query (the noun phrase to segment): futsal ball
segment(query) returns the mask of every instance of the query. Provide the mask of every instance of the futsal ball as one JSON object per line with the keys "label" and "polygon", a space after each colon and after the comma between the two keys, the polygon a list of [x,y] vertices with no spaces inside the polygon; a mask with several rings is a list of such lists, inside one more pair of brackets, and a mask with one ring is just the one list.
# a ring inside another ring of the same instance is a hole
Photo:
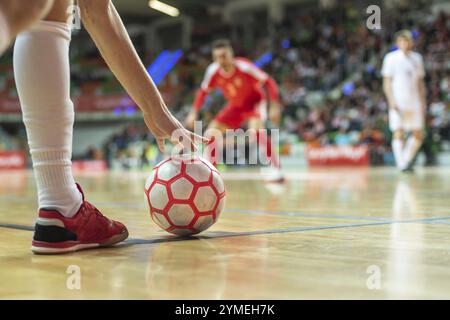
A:
{"label": "futsal ball", "polygon": [[204,158],[187,155],[182,155],[171,157],[159,163],[153,169],[145,184],[145,196],[152,220],[161,228],[170,233],[183,236],[197,234],[207,229],[217,221],[225,205],[225,187],[220,174],[214,166]]}

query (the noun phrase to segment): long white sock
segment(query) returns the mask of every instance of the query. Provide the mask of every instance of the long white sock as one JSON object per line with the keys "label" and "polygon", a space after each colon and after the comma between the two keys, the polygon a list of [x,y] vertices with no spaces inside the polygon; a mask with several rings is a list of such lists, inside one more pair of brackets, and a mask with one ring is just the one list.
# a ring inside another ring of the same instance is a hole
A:
{"label": "long white sock", "polygon": [[8,23],[7,22],[6,18],[2,12],[0,10],[0,56],[1,56],[8,46],[10,42],[10,37],[11,37]]}
{"label": "long white sock", "polygon": [[397,168],[402,169],[403,169],[404,165],[403,152],[403,140],[399,139],[393,139],[392,142],[392,148],[394,155],[397,167]]}
{"label": "long white sock", "polygon": [[14,50],[14,72],[30,149],[37,184],[39,208],[57,209],[64,216],[71,217],[77,212],[82,202],[82,196],[76,187],[71,168],[72,139],[74,116],[73,104],[70,98],[70,72],[68,55],[71,33],[69,26],[65,23],[42,21],[28,31],[20,34],[16,40]]}
{"label": "long white sock", "polygon": [[410,136],[407,141],[403,152],[403,158],[406,166],[407,165],[414,159],[421,146],[422,142],[414,137],[415,136]]}

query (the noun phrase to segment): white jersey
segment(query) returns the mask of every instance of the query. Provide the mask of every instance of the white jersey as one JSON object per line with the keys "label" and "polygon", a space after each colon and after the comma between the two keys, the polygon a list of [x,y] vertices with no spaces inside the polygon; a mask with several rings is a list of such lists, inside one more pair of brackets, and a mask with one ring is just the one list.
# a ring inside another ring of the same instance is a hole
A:
{"label": "white jersey", "polygon": [[419,80],[424,77],[425,73],[422,56],[418,53],[414,52],[407,54],[400,50],[396,50],[387,54],[384,59],[381,73],[383,77],[387,77],[391,78],[392,92],[394,100],[400,109],[420,110],[421,105],[421,101],[419,93]]}

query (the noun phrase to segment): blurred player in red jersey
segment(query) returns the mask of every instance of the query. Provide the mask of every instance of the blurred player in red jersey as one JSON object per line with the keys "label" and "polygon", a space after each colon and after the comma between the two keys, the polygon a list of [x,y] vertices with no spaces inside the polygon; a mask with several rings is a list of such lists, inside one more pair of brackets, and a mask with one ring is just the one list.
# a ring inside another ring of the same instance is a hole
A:
{"label": "blurred player in red jersey", "polygon": [[[247,59],[235,56],[229,40],[216,40],[212,46],[212,56],[214,61],[207,69],[200,89],[196,95],[192,110],[186,120],[186,126],[193,128],[195,122],[198,118],[198,114],[209,91],[216,87],[220,88],[228,103],[217,115],[209,125],[206,135],[214,128],[225,134],[225,129],[239,129],[246,121],[248,128],[256,130],[256,141],[259,147],[265,149],[265,153],[270,160],[273,171],[266,180],[270,182],[282,182],[284,178],[281,172],[278,156],[272,149],[272,145],[266,130],[259,130],[265,128],[265,122],[267,118],[267,102],[265,98],[264,86],[267,88],[271,107],[269,117],[272,123],[279,124],[280,118],[280,106],[278,98],[278,89],[274,79]],[[206,153],[213,157],[217,150]]]}

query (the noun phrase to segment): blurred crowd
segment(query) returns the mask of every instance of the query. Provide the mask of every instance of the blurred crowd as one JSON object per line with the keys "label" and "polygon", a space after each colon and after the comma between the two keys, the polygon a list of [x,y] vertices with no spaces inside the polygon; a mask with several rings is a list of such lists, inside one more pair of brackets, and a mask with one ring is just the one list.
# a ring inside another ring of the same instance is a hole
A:
{"label": "blurred crowd", "polygon": [[[106,160],[109,168],[131,169],[136,168],[150,168],[156,163],[162,160],[162,155],[159,151],[153,138],[146,127],[143,123],[135,123],[128,126],[112,136],[105,142],[101,151],[102,155],[101,158]],[[97,151],[95,148],[90,148],[84,159],[91,160],[96,155]]]}
{"label": "blurred crowd", "polygon": [[[372,162],[380,164],[384,162],[383,154],[390,149],[390,133],[388,127],[387,106],[382,89],[381,67],[384,55],[388,52],[396,49],[394,37],[396,31],[405,28],[411,29],[416,39],[416,50],[423,55],[426,69],[426,84],[428,93],[427,136],[423,147],[427,164],[435,164],[437,152],[441,149],[450,150],[450,20],[447,14],[442,13],[435,15],[422,12],[419,19],[412,13],[392,12],[385,19],[382,30],[368,30],[362,17],[354,12],[354,8],[343,6],[330,11],[314,12],[291,12],[291,17],[278,27],[274,40],[263,38],[254,50],[259,54],[270,49],[274,58],[264,69],[275,77],[280,86],[281,97],[284,108],[281,129],[307,143],[321,145],[331,144],[342,145],[371,144],[375,153]],[[249,57],[257,58],[256,54],[246,53]],[[206,117],[210,116],[206,109]]]}
{"label": "blurred crowd", "polygon": [[[354,6],[343,5],[329,10],[314,8],[289,10],[286,19],[270,33],[262,33],[250,46],[234,41],[236,53],[254,60],[270,51],[272,59],[262,66],[279,83],[283,114],[281,126],[282,136],[302,142],[320,145],[332,144],[343,145],[370,144],[376,152],[373,163],[383,163],[383,153],[389,151],[390,137],[387,120],[387,107],[382,90],[380,71],[384,55],[394,49],[394,35],[397,30],[405,28],[412,30],[416,40],[416,50],[423,55],[426,69],[426,83],[428,91],[427,136],[424,148],[427,164],[435,164],[437,151],[444,149],[450,151],[450,20],[447,13],[432,14],[419,8],[403,12],[390,11],[382,16],[382,30],[369,30],[366,26],[366,17],[357,12]],[[180,61],[159,86],[167,104],[179,119],[183,120],[190,109],[194,97],[210,59],[209,44],[202,44],[185,51]],[[133,124],[105,141],[102,152],[105,159],[119,159],[122,166],[134,166],[136,161],[143,165],[157,157],[157,151],[143,123]],[[92,56],[76,57],[72,63],[73,95],[123,93],[123,89],[94,52]],[[215,91],[207,100],[202,112],[202,118],[208,122],[223,105],[223,97]],[[14,92],[13,86],[8,79],[0,79],[0,95]],[[86,156],[97,154],[92,150],[87,150]]]}
{"label": "blurred crowd", "polygon": [[[309,30],[306,35],[300,35],[295,38],[295,45],[280,52],[273,64],[277,75],[281,78],[283,100],[286,105],[284,123],[286,129],[299,135],[302,140],[324,144],[354,144],[363,143],[388,144],[390,139],[387,123],[387,107],[382,90],[382,82],[380,71],[384,55],[393,49],[395,31],[403,28],[411,29],[416,38],[416,50],[423,55],[427,71],[426,82],[428,93],[428,110],[427,121],[429,144],[441,140],[449,140],[450,119],[449,104],[450,92],[449,88],[450,74],[450,21],[445,13],[434,16],[423,15],[420,21],[409,22],[408,15],[398,16],[394,13],[387,19],[398,22],[394,24],[385,23],[380,31],[370,30],[360,21],[352,19],[352,11],[343,9],[341,11],[320,15],[319,21],[311,15],[300,16],[295,29],[291,26],[285,30]],[[308,92],[317,90],[324,92],[319,102],[308,103],[306,99]],[[347,24],[338,23],[339,19]]]}
{"label": "blurred crowd", "polygon": [[[278,27],[274,39],[262,37],[250,51],[237,46],[237,52],[254,60],[269,50],[272,54],[272,60],[263,68],[279,82],[282,103],[284,107],[281,128],[284,138],[288,135],[306,143],[320,145],[348,145],[367,144],[371,146],[371,163],[376,164],[387,163],[385,154],[389,152],[391,135],[388,127],[387,106],[382,89],[381,66],[384,55],[395,48],[394,34],[398,29],[407,28],[412,30],[416,39],[416,50],[423,55],[426,67],[426,82],[428,93],[427,133],[423,149],[428,165],[436,164],[436,155],[441,150],[450,151],[450,20],[447,14],[431,15],[423,14],[420,20],[410,18],[406,13],[393,13],[384,19],[397,23],[383,22],[383,30],[369,30],[359,16],[354,13],[352,8],[343,7],[329,12],[301,12],[291,13],[291,18]],[[190,109],[194,94],[210,61],[208,47],[195,48],[187,53],[172,75],[162,85],[163,91],[170,99],[173,111],[182,120]],[[203,108],[203,118],[207,123],[222,106],[224,101],[219,93],[213,93]]]}

